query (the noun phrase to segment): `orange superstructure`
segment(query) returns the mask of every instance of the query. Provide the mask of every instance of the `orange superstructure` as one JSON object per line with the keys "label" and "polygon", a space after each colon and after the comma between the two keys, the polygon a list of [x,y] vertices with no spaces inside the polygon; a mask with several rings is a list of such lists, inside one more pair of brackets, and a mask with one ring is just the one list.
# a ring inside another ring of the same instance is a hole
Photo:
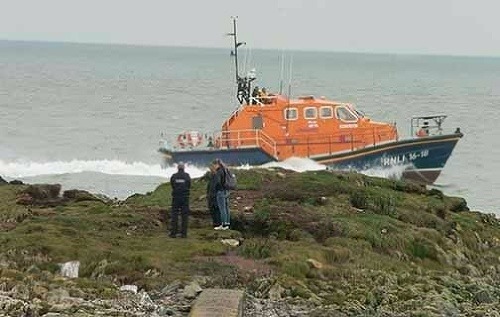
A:
{"label": "orange superstructure", "polygon": [[345,151],[350,151],[398,139],[397,128],[392,124],[375,122],[366,117],[356,110],[353,105],[327,100],[323,98],[317,99],[312,96],[301,97],[292,101],[283,96],[271,96],[264,99],[251,98],[249,103],[243,105],[228,119],[222,124],[222,133],[218,145],[231,148],[252,147],[258,146],[279,161],[293,156],[306,157],[313,157]]}

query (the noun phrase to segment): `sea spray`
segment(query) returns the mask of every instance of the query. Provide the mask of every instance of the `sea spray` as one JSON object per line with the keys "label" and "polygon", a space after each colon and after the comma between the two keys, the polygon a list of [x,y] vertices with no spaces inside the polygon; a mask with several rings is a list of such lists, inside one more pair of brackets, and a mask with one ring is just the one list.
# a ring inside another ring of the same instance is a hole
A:
{"label": "sea spray", "polygon": [[[170,177],[176,170],[175,166],[169,166],[163,167],[159,164],[149,164],[142,162],[126,162],[118,160],[79,160],[63,161],[43,162],[21,161],[6,162],[0,159],[0,175],[10,178],[21,178],[48,175],[75,174],[75,173],[92,172],[114,175],[144,176],[163,177]],[[202,168],[187,165],[188,170],[192,177],[200,177],[208,170]]]}

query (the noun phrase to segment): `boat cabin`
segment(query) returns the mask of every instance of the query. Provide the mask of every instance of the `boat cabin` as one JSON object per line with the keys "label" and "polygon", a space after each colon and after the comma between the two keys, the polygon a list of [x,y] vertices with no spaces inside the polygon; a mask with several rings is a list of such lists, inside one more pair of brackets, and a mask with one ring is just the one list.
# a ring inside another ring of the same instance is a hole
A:
{"label": "boat cabin", "polygon": [[250,98],[223,123],[221,135],[216,138],[216,146],[224,148],[260,147],[277,160],[281,160],[294,156],[313,158],[319,156],[346,151],[350,151],[391,141],[397,140],[398,136],[395,125],[386,123],[375,122],[366,117],[351,104],[337,102],[312,96],[307,96],[291,99],[281,95],[271,95],[257,100]]}

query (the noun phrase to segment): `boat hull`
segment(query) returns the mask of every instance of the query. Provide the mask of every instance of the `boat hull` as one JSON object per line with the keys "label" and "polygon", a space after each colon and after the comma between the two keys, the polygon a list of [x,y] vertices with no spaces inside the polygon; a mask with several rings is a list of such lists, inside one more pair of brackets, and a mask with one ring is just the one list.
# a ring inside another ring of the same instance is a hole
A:
{"label": "boat hull", "polygon": [[463,136],[461,133],[405,140],[378,145],[373,147],[351,152],[321,157],[314,159],[318,162],[324,164],[333,169],[362,171],[379,168],[386,169],[400,166],[404,168],[402,174],[403,178],[412,180],[427,184],[433,184],[440,174],[459,139]]}
{"label": "boat hull", "polygon": [[[440,174],[458,141],[463,135],[459,133],[452,134],[411,139],[385,143],[375,146],[341,153],[316,156],[309,158],[327,166],[330,169],[364,171],[370,169],[389,169],[400,165],[404,170],[402,174],[403,178],[426,184],[433,184]],[[160,151],[167,155],[168,163],[185,162],[199,166],[206,166],[217,157],[230,166],[253,165],[260,165],[276,160],[259,147],[228,149],[187,150],[171,151],[166,150]]]}

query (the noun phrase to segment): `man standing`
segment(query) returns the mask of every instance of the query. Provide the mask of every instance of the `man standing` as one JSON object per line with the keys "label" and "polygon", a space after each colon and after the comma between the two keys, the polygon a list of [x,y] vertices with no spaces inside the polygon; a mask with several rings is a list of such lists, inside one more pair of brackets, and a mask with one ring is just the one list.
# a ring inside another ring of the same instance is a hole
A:
{"label": "man standing", "polygon": [[214,230],[218,230],[222,229],[221,221],[221,217],[216,198],[216,188],[215,188],[217,180],[216,177],[217,166],[213,161],[210,166],[210,170],[207,175],[208,180],[207,183],[207,202],[208,208],[212,216]]}
{"label": "man standing", "polygon": [[187,232],[189,209],[189,198],[191,182],[190,175],[186,173],[184,164],[181,162],[177,164],[178,172],[172,175],[170,179],[172,190],[172,199],[171,222],[171,228],[170,237],[175,238],[178,232],[178,218],[180,212],[181,218],[181,238],[187,238]]}
{"label": "man standing", "polygon": [[214,163],[216,167],[215,180],[215,184],[216,200],[218,208],[220,212],[221,220],[221,227],[217,227],[216,230],[225,230],[229,229],[230,223],[229,198],[229,193],[225,186],[225,177],[226,169],[223,163],[220,159],[216,159]]}

